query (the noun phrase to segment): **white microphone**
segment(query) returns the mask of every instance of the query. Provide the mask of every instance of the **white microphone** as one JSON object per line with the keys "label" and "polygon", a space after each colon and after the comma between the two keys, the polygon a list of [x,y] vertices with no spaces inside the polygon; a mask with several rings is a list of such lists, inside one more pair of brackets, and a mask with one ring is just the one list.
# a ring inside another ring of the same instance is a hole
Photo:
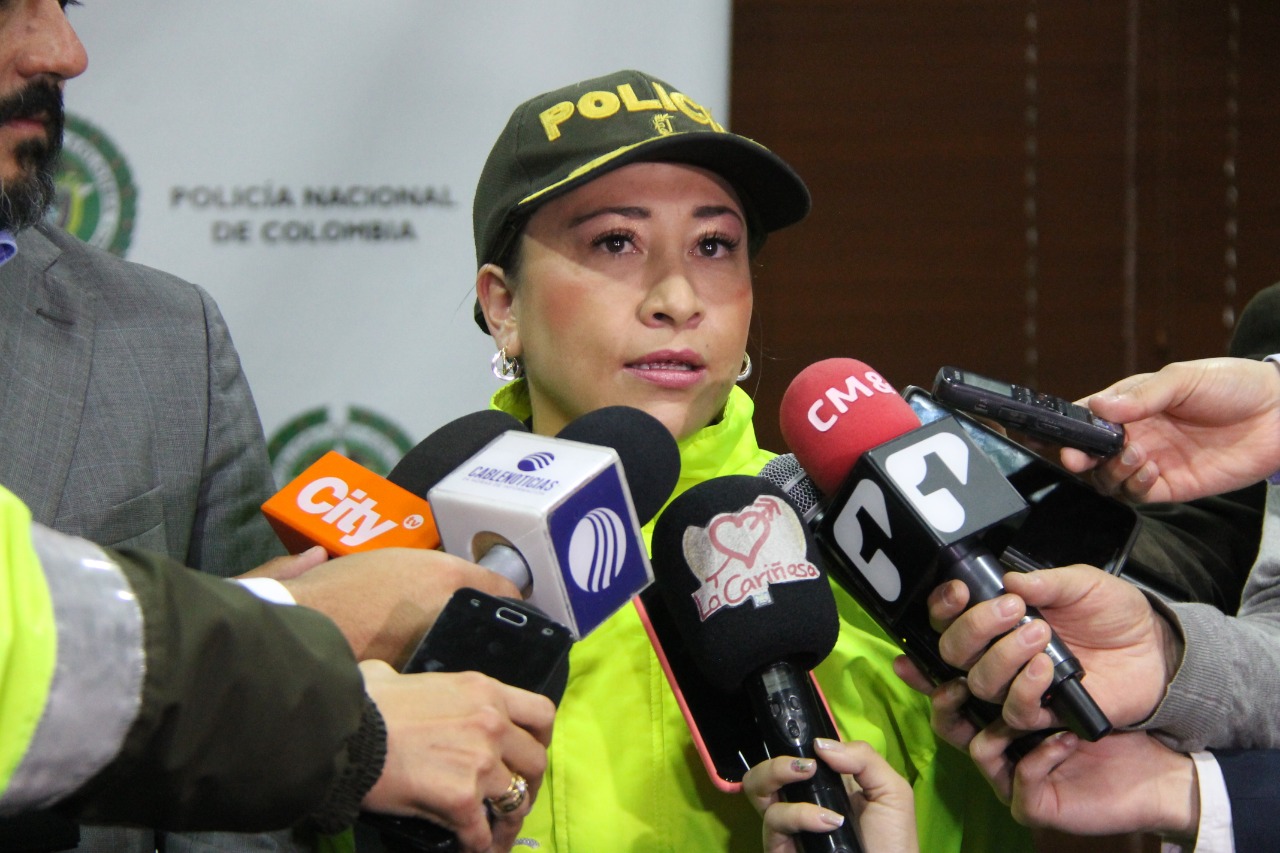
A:
{"label": "white microphone", "polygon": [[[576,640],[586,635],[652,582],[653,574],[639,527],[655,513],[673,489],[679,472],[679,456],[673,437],[659,421],[636,409],[612,407],[583,415],[564,430],[582,441],[512,431],[502,434],[430,489],[428,496],[445,551],[475,561],[513,581],[525,594],[527,602],[572,631]],[[624,467],[624,458],[636,459]]]}

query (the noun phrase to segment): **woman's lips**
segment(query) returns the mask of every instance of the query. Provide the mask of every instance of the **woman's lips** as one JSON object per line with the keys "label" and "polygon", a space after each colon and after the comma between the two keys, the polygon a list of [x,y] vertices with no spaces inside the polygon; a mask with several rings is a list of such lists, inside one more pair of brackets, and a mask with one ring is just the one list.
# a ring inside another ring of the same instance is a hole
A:
{"label": "woman's lips", "polygon": [[651,354],[626,365],[626,370],[632,375],[644,381],[666,388],[680,389],[689,387],[698,383],[706,373],[706,368],[694,353],[670,353],[664,352]]}

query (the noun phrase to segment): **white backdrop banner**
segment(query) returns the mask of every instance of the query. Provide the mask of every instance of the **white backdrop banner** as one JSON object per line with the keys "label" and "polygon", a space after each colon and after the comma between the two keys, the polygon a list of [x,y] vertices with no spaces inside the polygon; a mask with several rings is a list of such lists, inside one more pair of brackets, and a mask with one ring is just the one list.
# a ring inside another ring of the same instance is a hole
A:
{"label": "white backdrop banner", "polygon": [[67,10],[90,55],[89,71],[67,86],[68,130],[57,212],[69,230],[98,245],[200,284],[213,293],[227,319],[256,398],[282,483],[327,449],[335,448],[376,470],[386,470],[407,448],[444,422],[484,407],[496,385],[488,364],[494,345],[471,320],[475,267],[470,212],[473,190],[489,148],[517,104],[540,92],[625,67],[638,68],[674,84],[728,123],[730,0],[651,0],[643,4],[569,0],[133,0],[95,3]]}

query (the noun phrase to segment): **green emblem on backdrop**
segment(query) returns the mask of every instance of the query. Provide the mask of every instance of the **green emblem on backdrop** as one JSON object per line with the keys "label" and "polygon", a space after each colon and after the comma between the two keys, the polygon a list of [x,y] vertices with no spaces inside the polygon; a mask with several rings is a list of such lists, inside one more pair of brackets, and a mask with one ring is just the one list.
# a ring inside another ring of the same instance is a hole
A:
{"label": "green emblem on backdrop", "polygon": [[320,407],[303,412],[285,423],[268,440],[268,450],[276,482],[280,487],[291,481],[328,451],[335,450],[373,472],[384,476],[414,446],[407,434],[390,420],[370,410],[351,405],[346,411],[346,421],[331,418],[328,407]]}
{"label": "green emblem on backdrop", "polygon": [[56,188],[55,202],[47,216],[54,223],[88,243],[123,257],[129,248],[135,224],[137,193],[130,170],[122,154],[102,131],[85,120],[68,114],[66,118],[62,154],[55,180]]}

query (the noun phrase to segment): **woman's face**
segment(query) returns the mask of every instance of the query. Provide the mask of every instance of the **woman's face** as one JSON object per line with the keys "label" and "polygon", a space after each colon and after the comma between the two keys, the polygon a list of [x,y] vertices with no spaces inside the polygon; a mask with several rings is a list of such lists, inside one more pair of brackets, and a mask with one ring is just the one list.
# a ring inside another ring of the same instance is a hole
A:
{"label": "woman's face", "polygon": [[679,440],[717,419],[742,365],[752,306],[745,216],[734,190],[713,172],[682,164],[638,163],[616,169],[539,208],[524,230],[520,270],[511,307],[517,343],[508,353],[522,357],[527,375],[536,432],[550,435],[581,414],[609,405],[630,405],[656,416]]}

